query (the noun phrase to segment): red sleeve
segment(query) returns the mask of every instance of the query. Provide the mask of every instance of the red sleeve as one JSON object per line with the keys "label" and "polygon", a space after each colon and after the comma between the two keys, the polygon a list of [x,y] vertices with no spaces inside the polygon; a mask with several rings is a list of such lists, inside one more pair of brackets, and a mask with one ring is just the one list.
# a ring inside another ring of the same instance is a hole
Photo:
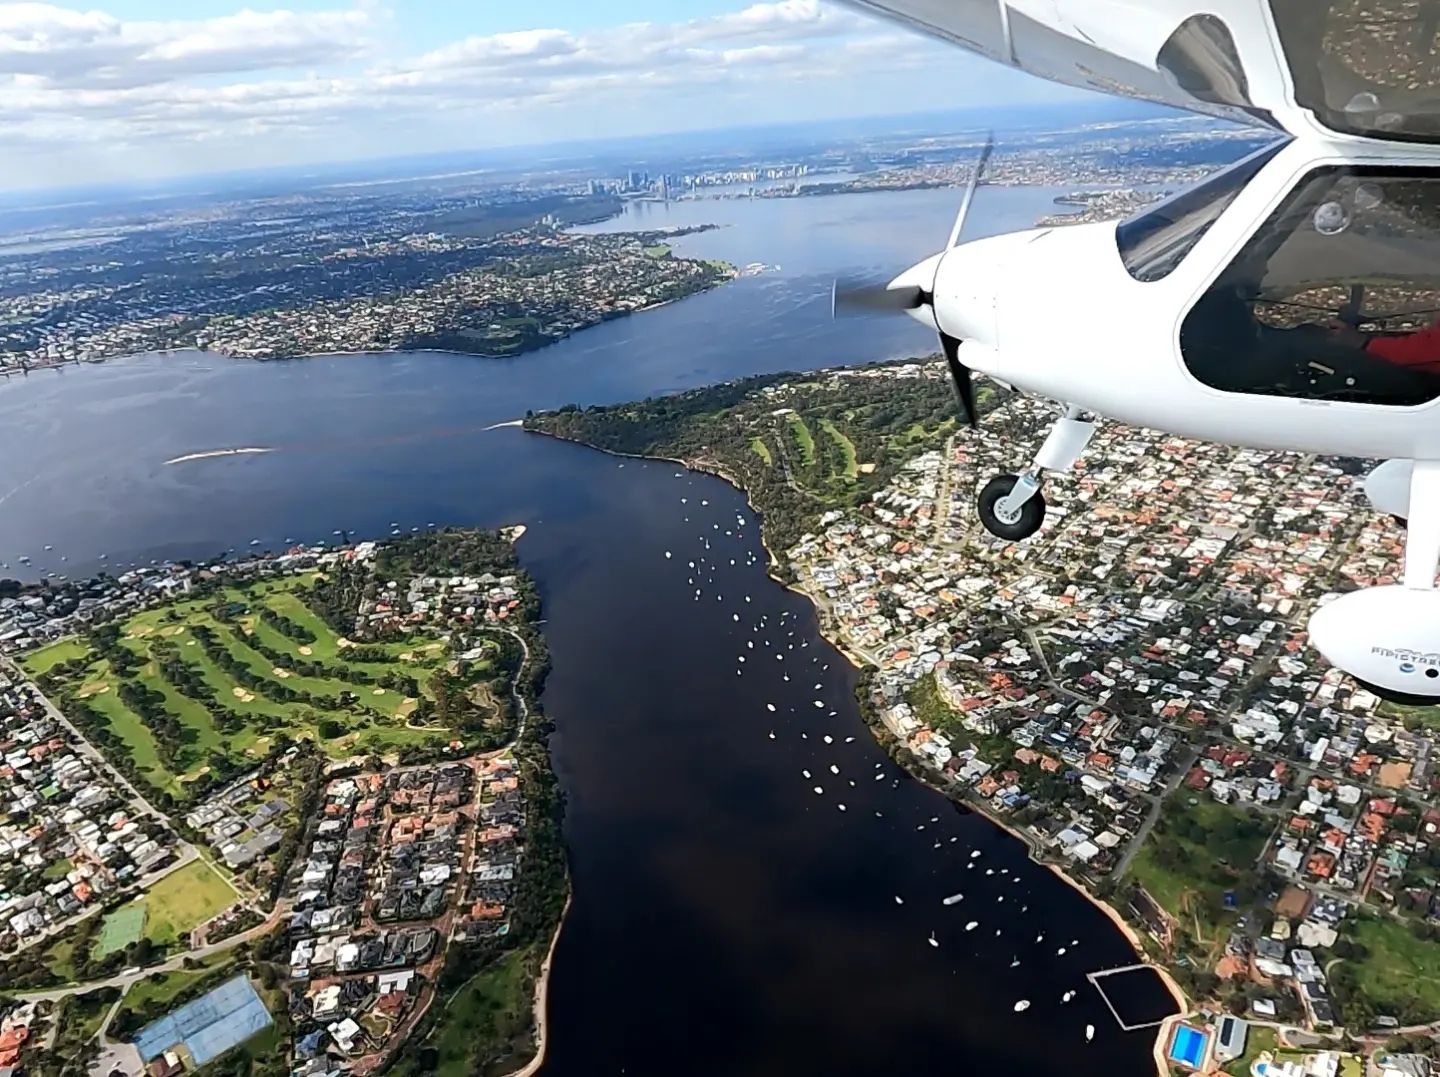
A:
{"label": "red sleeve", "polygon": [[1440,323],[1406,335],[1374,337],[1366,345],[1366,350],[1371,354],[1398,365],[1420,365],[1440,362]]}

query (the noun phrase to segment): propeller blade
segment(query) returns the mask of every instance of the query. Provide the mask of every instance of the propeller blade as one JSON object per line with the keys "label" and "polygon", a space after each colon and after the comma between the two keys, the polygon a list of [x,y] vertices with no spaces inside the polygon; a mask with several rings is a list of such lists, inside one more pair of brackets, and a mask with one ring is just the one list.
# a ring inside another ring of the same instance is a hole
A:
{"label": "propeller blade", "polygon": [[911,285],[892,286],[886,283],[862,282],[844,282],[837,280],[832,286],[832,317],[853,316],[880,313],[903,312],[923,306],[924,296],[920,287]]}
{"label": "propeller blade", "polygon": [[983,176],[994,147],[994,137],[992,131],[987,137],[965,190],[960,207],[951,230],[945,249],[951,249],[958,244],[977,187]]}
{"label": "propeller blade", "polygon": [[973,429],[978,427],[978,409],[971,372],[959,359],[960,340],[942,333],[940,340],[957,401],[965,412],[967,424]]}

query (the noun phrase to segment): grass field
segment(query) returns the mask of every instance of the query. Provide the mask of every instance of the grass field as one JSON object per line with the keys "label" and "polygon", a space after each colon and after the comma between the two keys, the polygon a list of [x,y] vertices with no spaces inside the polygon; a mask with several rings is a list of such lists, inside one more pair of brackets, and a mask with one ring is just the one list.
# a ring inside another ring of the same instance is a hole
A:
{"label": "grass field", "polygon": [[159,947],[186,941],[191,930],[235,903],[236,894],[229,884],[202,860],[196,860],[162,878],[141,897],[123,906],[108,916],[96,949],[97,957],[109,952],[104,946],[110,927],[110,918],[124,916],[127,927],[138,916],[144,928],[135,930],[134,937],[110,949],[119,949],[142,936]]}
{"label": "grass field", "polygon": [[467,983],[451,999],[431,1039],[439,1055],[434,1073],[439,1077],[466,1077],[483,1071],[476,1066],[476,1061],[494,1056],[506,1043],[514,1043],[518,1049],[531,1023],[532,981],[527,968],[531,950],[515,950],[507,953]]}
{"label": "grass field", "polygon": [[787,421],[791,436],[799,453],[801,465],[808,466],[815,460],[815,446],[812,434],[805,422],[798,414],[792,414],[787,417]]}
{"label": "grass field", "polygon": [[[37,677],[64,663],[83,663],[83,668],[63,670],[57,694],[73,693],[107,725],[122,750],[154,787],[181,798],[187,782],[202,774],[215,754],[239,762],[264,756],[278,734],[319,740],[334,757],[372,751],[386,753],[408,745],[451,739],[448,728],[411,726],[409,717],[420,698],[376,683],[383,678],[413,677],[421,695],[429,694],[425,683],[448,658],[442,642],[422,636],[379,646],[389,660],[359,663],[345,660],[346,643],[307,607],[300,592],[314,577],[293,575],[222,593],[232,612],[227,622],[216,618],[216,599],[187,599],[135,615],[121,625],[121,645],[142,660],[138,668],[121,679],[112,664],[78,639],[64,640],[37,651],[25,660],[26,668]],[[121,693],[126,681],[163,699],[164,712],[178,721],[179,735],[163,745]],[[299,626],[314,639],[302,643],[260,616],[267,610]],[[317,738],[315,727],[322,718],[335,720],[344,732],[332,738]],[[176,661],[204,684],[201,692],[176,680]],[[211,657],[196,631],[208,631],[226,654]],[[216,722],[216,706],[235,713],[236,720]],[[354,701],[338,707],[311,701],[343,698]],[[233,673],[215,658],[226,658],[239,668]],[[307,693],[309,698],[287,698],[293,693]]]}
{"label": "grass field", "polygon": [[820,428],[836,444],[840,451],[844,462],[842,472],[844,478],[852,480],[858,476],[858,468],[856,452],[854,445],[850,438],[839,429],[832,420],[825,418],[819,421]]}
{"label": "grass field", "polygon": [[140,900],[123,906],[105,916],[95,943],[95,952],[100,958],[121,950],[142,938],[145,921],[145,906]]}
{"label": "grass field", "polygon": [[1162,818],[1166,825],[1153,831],[1132,862],[1129,873],[1171,914],[1197,910],[1190,896],[1201,896],[1212,907],[1219,905],[1229,876],[1252,865],[1263,847],[1267,828],[1241,810],[1206,799],[1194,798],[1184,791],[1166,800]]}
{"label": "grass field", "polygon": [[773,458],[770,449],[760,437],[752,437],[750,444],[752,451],[763,460],[768,467],[773,464]]}
{"label": "grass field", "polygon": [[1408,1001],[1418,1004],[1432,1015],[1440,1015],[1440,943],[1416,938],[1405,925],[1387,918],[1365,918],[1355,921],[1352,937],[1369,952],[1363,960],[1349,962],[1355,974],[1358,987],[1385,1013],[1401,1012],[1401,1005]]}

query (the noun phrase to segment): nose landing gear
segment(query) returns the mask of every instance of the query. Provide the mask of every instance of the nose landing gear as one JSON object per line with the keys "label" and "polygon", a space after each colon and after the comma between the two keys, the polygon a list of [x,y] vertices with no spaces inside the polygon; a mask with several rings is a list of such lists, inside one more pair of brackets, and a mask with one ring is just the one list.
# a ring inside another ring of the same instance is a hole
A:
{"label": "nose landing gear", "polygon": [[1097,424],[1093,419],[1084,420],[1078,407],[1070,405],[1055,423],[1036,456],[1032,467],[1021,475],[1005,474],[994,477],[983,488],[978,499],[978,512],[983,526],[992,534],[1008,541],[1018,541],[1029,537],[1039,530],[1046,514],[1046,503],[1040,491],[1044,471],[1068,471],[1082,453],[1096,430]]}
{"label": "nose landing gear", "polygon": [[1040,477],[1029,472],[1022,476],[1011,474],[998,475],[989,480],[979,495],[977,508],[983,526],[993,535],[1011,541],[1023,540],[1038,531],[1043,522],[1046,510],[1045,500],[1039,489]]}

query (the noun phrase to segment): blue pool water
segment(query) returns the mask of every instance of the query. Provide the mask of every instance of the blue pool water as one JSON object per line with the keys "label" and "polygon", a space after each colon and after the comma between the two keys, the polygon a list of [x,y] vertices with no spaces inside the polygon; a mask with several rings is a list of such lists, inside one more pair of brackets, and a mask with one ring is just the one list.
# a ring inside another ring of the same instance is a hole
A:
{"label": "blue pool water", "polygon": [[1198,1068],[1205,1052],[1207,1034],[1190,1026],[1181,1024],[1176,1029],[1171,1041],[1168,1053],[1170,1060],[1194,1069]]}

